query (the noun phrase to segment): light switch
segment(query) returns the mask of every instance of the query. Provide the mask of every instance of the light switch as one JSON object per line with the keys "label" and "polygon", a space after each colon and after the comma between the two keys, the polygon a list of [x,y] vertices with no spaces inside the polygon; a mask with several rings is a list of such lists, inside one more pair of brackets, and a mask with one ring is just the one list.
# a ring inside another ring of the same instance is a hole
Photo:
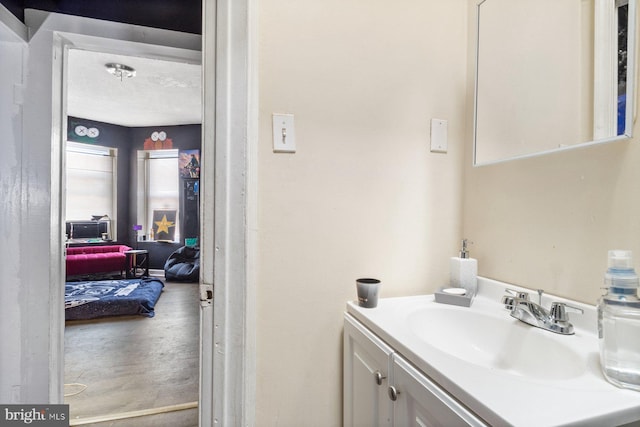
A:
{"label": "light switch", "polygon": [[295,153],[296,150],[295,143],[294,115],[290,114],[277,114],[273,113],[273,151],[279,153]]}
{"label": "light switch", "polygon": [[431,119],[431,152],[442,153],[446,153],[448,146],[447,137],[448,139],[447,130],[447,120],[439,119]]}

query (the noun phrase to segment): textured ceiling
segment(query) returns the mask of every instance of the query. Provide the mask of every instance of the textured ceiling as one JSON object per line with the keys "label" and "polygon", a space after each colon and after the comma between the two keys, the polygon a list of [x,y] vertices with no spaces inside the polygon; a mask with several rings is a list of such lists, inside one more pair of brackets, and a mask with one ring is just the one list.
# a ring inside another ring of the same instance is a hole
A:
{"label": "textured ceiling", "polygon": [[[69,55],[67,98],[67,114],[70,116],[130,127],[162,126],[192,124],[198,124],[202,122],[201,93],[201,66],[196,64],[88,51],[71,48]],[[121,63],[136,69],[136,77],[121,80],[106,71],[105,63]]]}

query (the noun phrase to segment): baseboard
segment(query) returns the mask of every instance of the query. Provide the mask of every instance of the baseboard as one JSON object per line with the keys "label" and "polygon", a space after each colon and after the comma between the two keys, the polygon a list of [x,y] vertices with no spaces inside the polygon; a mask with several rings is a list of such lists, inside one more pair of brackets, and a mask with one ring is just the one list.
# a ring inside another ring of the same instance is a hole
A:
{"label": "baseboard", "polygon": [[177,411],[190,409],[198,407],[198,402],[188,402],[190,403],[179,404],[156,408],[155,408],[112,414],[83,418],[77,418],[70,421],[70,426],[75,426],[91,424],[125,419],[129,418],[140,417]]}

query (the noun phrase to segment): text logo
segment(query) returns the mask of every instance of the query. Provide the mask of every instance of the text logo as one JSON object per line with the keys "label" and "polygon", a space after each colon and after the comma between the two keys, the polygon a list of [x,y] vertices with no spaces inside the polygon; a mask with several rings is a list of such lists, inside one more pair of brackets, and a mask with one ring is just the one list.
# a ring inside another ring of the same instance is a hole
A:
{"label": "text logo", "polygon": [[26,405],[14,404],[12,405],[0,405],[0,427],[28,426],[47,427],[69,427],[69,405]]}

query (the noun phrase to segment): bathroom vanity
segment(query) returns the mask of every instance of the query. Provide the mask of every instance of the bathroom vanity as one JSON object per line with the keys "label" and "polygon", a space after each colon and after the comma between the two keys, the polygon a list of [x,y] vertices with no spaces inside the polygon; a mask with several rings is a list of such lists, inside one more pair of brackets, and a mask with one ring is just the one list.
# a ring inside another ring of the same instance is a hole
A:
{"label": "bathroom vanity", "polygon": [[[470,308],[437,303],[432,295],[381,299],[375,309],[360,308],[356,302],[348,302],[344,320],[344,426],[404,426],[413,425],[436,426],[561,426],[565,425],[604,426],[640,425],[640,392],[617,388],[606,381],[600,371],[595,307],[543,294],[540,299],[540,306],[548,307],[555,301],[582,308],[583,314],[569,314],[575,334],[562,335],[531,326],[511,317],[501,302],[507,288],[525,292],[529,290],[479,277],[477,294]],[[539,295],[533,291],[531,297],[537,301]]]}
{"label": "bathroom vanity", "polygon": [[422,372],[417,369],[406,359],[351,316],[345,315],[345,386],[344,426],[402,426],[415,425],[410,420],[415,420],[422,425],[429,426],[437,425],[446,426],[468,425],[477,426],[485,426],[486,424]]}

